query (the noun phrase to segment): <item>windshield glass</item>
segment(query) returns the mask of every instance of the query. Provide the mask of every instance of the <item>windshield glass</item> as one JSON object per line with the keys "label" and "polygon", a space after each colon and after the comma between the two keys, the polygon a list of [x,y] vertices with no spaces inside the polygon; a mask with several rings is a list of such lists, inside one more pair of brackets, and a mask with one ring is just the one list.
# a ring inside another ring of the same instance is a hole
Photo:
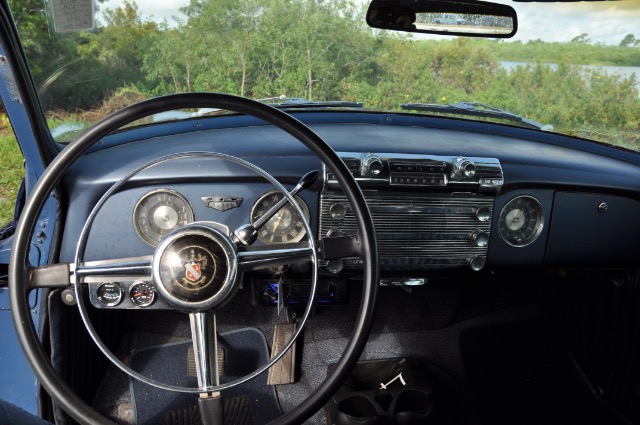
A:
{"label": "windshield glass", "polygon": [[[157,1],[112,0],[93,2],[85,0],[13,0],[9,1],[19,29],[52,134],[61,142],[70,141],[82,130],[115,110],[149,97],[187,91],[217,91],[258,99],[302,98],[311,101],[339,101],[362,102],[365,109],[424,114],[441,114],[436,110],[401,110],[402,104],[478,104],[505,111],[525,119],[520,121],[478,114],[458,115],[454,109],[444,109],[442,113],[466,119],[489,120],[517,126],[529,120],[540,124],[538,128],[640,150],[640,101],[639,97],[640,49],[640,1],[557,3],[510,3],[518,11],[518,33],[512,38],[503,40],[394,33],[369,28],[365,22],[366,3],[343,0],[199,0]],[[181,119],[218,111],[179,111],[149,118],[146,122]]]}

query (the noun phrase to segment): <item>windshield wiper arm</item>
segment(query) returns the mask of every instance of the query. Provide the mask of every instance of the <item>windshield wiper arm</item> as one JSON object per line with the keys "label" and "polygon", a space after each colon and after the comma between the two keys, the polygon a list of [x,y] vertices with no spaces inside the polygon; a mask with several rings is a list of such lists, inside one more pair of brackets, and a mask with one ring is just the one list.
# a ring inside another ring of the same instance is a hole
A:
{"label": "windshield wiper arm", "polygon": [[400,105],[402,109],[407,110],[425,111],[466,115],[500,119],[507,120],[518,123],[526,127],[541,130],[553,130],[552,126],[543,124],[538,122],[507,111],[477,102],[458,102],[460,103],[442,105],[438,104],[417,103],[403,104]]}
{"label": "windshield wiper arm", "polygon": [[[340,101],[312,101],[302,98],[285,98],[280,97],[276,98],[271,98],[258,100],[280,109],[310,108],[336,107],[341,108],[363,108],[364,106],[363,102]],[[281,102],[269,103],[275,100],[281,100]]]}

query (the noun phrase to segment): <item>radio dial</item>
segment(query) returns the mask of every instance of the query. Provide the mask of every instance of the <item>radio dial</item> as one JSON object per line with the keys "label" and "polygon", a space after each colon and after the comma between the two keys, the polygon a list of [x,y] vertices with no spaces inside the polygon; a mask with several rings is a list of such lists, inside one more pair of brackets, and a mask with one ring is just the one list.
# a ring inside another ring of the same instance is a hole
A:
{"label": "radio dial", "polygon": [[375,176],[379,175],[382,171],[384,166],[382,160],[376,156],[370,154],[363,157],[361,164],[361,173],[366,176]]}
{"label": "radio dial", "polygon": [[462,157],[458,157],[455,162],[454,171],[455,174],[462,178],[471,178],[476,175],[477,169],[474,163],[467,158]]}

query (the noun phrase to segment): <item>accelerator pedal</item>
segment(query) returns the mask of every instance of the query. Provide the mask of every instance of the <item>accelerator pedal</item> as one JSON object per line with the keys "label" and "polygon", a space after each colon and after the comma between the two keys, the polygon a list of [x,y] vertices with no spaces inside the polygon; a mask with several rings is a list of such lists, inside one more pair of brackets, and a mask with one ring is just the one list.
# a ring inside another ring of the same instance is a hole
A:
{"label": "accelerator pedal", "polygon": [[[267,385],[278,385],[291,384],[295,382],[296,370],[295,371],[296,359],[296,342],[288,352],[269,368]],[[283,350],[292,337],[296,330],[296,323],[283,323],[275,325],[272,348],[272,359]]]}

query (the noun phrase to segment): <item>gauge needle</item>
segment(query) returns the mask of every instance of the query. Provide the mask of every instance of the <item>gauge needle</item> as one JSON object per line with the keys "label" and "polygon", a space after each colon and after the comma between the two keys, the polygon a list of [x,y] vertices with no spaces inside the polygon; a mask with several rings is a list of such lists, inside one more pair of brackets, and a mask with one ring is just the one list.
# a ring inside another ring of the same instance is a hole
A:
{"label": "gauge needle", "polygon": [[519,222],[523,215],[523,211],[519,209],[514,218],[514,222],[517,223]]}
{"label": "gauge needle", "polygon": [[284,213],[284,208],[277,213],[277,218],[278,218],[274,225],[273,229],[274,233],[281,223],[283,219]]}

